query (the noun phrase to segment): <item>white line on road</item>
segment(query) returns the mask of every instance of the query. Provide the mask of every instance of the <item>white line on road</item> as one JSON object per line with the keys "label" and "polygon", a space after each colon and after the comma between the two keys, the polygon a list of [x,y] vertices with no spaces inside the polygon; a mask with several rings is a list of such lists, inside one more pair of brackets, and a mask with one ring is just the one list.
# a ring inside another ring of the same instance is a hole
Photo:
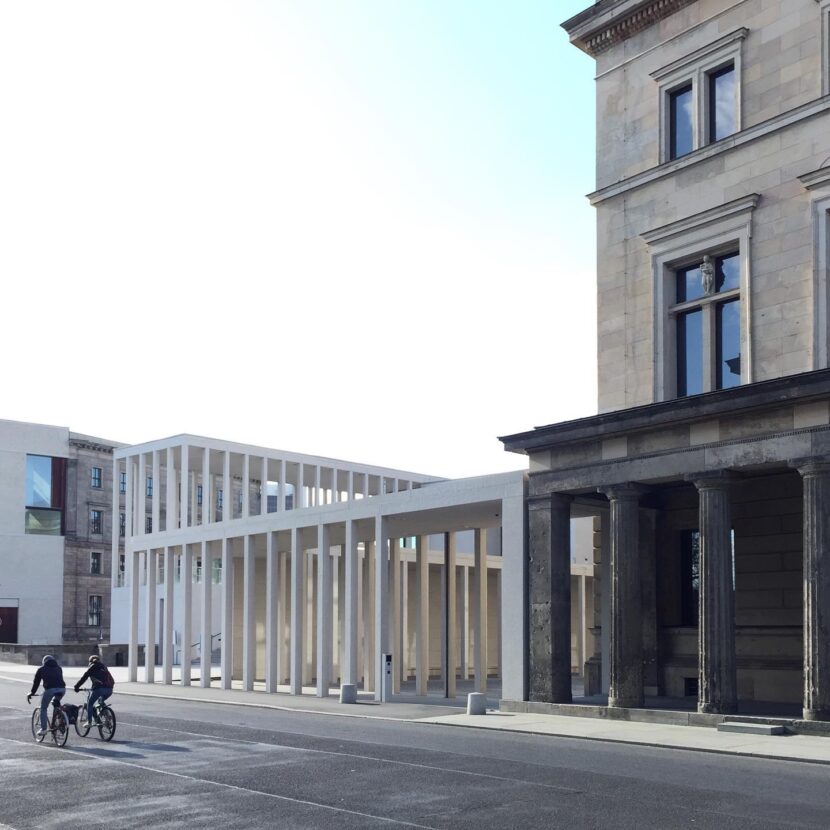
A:
{"label": "white line on road", "polygon": [[[143,765],[110,757],[102,757],[93,752],[72,749],[64,746],[63,751],[89,758],[102,763],[114,763],[142,770],[146,772],[160,774],[190,781],[200,784],[208,784],[223,788],[292,803],[375,820],[401,826],[415,828],[419,830],[440,830],[432,826],[415,823],[333,806],[326,804],[267,792],[211,780]],[[42,745],[0,737],[0,741],[4,741],[25,746],[39,746],[43,749]]]}

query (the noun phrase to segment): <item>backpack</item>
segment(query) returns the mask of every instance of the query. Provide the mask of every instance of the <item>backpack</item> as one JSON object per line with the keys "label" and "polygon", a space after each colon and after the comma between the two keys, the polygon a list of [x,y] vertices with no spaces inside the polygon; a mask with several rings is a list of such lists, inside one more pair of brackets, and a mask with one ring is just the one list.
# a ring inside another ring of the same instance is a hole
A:
{"label": "backpack", "polygon": [[103,685],[111,689],[114,688],[115,681],[108,669],[104,666],[104,676]]}

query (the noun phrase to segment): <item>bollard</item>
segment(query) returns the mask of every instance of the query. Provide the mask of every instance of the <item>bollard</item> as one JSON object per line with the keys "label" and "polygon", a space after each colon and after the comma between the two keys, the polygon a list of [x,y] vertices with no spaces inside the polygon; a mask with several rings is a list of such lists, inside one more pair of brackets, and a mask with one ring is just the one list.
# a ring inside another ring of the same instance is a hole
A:
{"label": "bollard", "polygon": [[354,684],[342,684],[340,690],[340,703],[345,704],[353,704],[357,702],[357,686]]}
{"label": "bollard", "polygon": [[485,694],[481,693],[469,693],[467,700],[467,715],[485,715],[487,706],[487,698]]}

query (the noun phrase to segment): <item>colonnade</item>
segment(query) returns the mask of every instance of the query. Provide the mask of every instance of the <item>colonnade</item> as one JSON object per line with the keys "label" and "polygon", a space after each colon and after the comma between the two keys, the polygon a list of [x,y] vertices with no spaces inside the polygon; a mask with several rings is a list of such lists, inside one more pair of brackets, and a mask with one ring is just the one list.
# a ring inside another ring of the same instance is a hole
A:
{"label": "colonnade", "polygon": [[[698,492],[699,570],[698,613],[698,712],[732,714],[738,711],[734,572],[730,492],[737,473],[725,470],[687,476]],[[608,702],[609,707],[642,707],[644,699],[644,601],[641,568],[655,540],[646,538],[653,530],[640,501],[647,488],[632,482],[603,488],[609,507],[602,520],[608,522],[603,557],[608,556],[609,633],[608,644],[609,679]],[[570,593],[560,589],[570,556],[568,529],[572,497],[556,493],[529,499],[530,570],[529,579],[531,641],[529,658],[530,699],[562,703],[571,701],[570,673]],[[830,720],[830,460],[814,460],[793,464],[802,477],[803,489],[804,683],[803,716],[805,720]]]}
{"label": "colonnade", "polygon": [[[440,672],[446,697],[455,697],[457,680],[473,677],[475,690],[486,691],[488,673],[501,667],[499,627],[488,626],[488,601],[499,603],[501,556],[488,556],[486,530],[475,529],[473,554],[458,555],[456,532],[443,533],[442,551],[429,550],[429,536],[416,536],[414,549],[398,538],[390,538],[388,517],[378,516],[371,522],[353,520],[216,538],[130,552],[130,569],[129,679],[138,680],[138,642],[145,641],[145,681],[156,682],[154,643],[161,642],[161,681],[173,682],[175,619],[180,619],[181,685],[193,683],[189,648],[196,637],[200,644],[198,683],[207,688],[211,683],[211,647],[214,640],[213,560],[221,560],[220,617],[221,647],[220,686],[229,689],[236,679],[246,691],[262,680],[267,693],[286,685],[291,694],[301,694],[313,681],[318,696],[326,696],[338,681],[371,689],[380,700],[383,654],[393,655],[392,694],[400,694],[402,683],[414,677],[414,694],[427,696],[430,677],[438,677],[434,648],[440,642]],[[164,611],[158,632],[157,570],[163,561]],[[200,592],[201,615],[194,633],[190,612],[194,589]],[[144,632],[138,631],[142,576],[147,576],[143,599]],[[194,559],[201,561],[201,582],[194,582]],[[174,590],[174,572],[180,571],[180,590]],[[490,585],[488,574],[500,575]]]}

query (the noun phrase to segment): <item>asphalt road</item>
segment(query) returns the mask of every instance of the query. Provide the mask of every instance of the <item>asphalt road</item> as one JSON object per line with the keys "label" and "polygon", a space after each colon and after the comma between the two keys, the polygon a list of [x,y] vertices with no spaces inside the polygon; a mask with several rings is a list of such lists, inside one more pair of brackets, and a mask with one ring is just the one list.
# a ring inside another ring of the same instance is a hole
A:
{"label": "asphalt road", "polygon": [[232,828],[508,828],[759,828],[830,827],[830,768],[821,766],[401,722],[247,708],[113,695],[111,702],[119,717],[117,734],[110,744],[71,733],[65,749],[33,743],[23,684],[0,679],[0,828],[106,827],[111,828],[183,827]]}

